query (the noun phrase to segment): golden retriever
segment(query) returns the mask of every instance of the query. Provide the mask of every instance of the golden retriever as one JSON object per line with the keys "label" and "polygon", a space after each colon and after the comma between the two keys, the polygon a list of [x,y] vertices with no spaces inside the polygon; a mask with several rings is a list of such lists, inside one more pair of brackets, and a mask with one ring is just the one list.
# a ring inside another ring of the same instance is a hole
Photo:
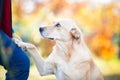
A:
{"label": "golden retriever", "polygon": [[50,40],[54,40],[56,41],[56,45],[53,48],[53,50],[45,62],[39,54],[39,52],[36,47],[32,44],[27,43],[20,41],[15,41],[17,45],[23,48],[26,48],[27,50],[30,54],[34,60],[38,70],[41,76],[50,75],[48,74],[53,74],[55,75],[57,80],[103,80],[103,77],[97,66],[95,64],[92,58],[90,50],[88,48],[85,43],[83,39],[83,36],[81,30],[79,29],[74,21],[70,19],[62,19],[55,21],[54,24],[49,26],[42,27],[41,26],[39,30],[43,38],[50,39]]}

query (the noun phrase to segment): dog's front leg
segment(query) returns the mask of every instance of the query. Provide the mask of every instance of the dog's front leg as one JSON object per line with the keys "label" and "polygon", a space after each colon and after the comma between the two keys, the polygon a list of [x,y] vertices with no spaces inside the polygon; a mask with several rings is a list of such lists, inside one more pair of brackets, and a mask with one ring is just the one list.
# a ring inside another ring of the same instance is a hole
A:
{"label": "dog's front leg", "polygon": [[40,55],[39,51],[38,50],[33,44],[27,43],[24,42],[17,39],[14,39],[14,42],[20,47],[28,51],[29,53],[32,57],[39,72],[41,76],[43,76],[49,74],[53,74],[53,67],[51,63],[49,62],[45,62]]}
{"label": "dog's front leg", "polygon": [[40,55],[40,54],[37,48],[34,46],[34,48],[32,48],[29,46],[31,48],[27,48],[27,50],[32,57],[35,63],[35,65],[36,65],[39,72],[41,76],[44,76],[49,74],[53,74],[54,73],[53,70],[54,69],[52,63],[48,62],[45,62]]}

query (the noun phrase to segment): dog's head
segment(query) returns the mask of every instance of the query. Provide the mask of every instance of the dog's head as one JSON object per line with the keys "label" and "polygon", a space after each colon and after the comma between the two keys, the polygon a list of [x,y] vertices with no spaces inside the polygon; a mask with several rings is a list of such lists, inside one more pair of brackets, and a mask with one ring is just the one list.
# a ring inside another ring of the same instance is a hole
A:
{"label": "dog's head", "polygon": [[45,38],[53,40],[65,41],[69,41],[74,39],[75,40],[79,40],[81,36],[81,32],[78,28],[73,20],[67,19],[60,19],[62,20],[55,21],[53,25],[50,26],[40,27],[39,32],[40,30],[41,35]]}

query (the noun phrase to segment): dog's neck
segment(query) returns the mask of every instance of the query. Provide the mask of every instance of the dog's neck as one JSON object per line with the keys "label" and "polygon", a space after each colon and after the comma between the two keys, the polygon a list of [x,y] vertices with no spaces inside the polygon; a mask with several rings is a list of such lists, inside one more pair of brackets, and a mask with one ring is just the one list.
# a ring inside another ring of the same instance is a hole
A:
{"label": "dog's neck", "polygon": [[59,54],[62,54],[60,55],[67,56],[69,59],[71,56],[72,51],[69,49],[72,49],[72,41],[64,42],[60,41],[56,41],[56,47],[59,51],[60,49],[60,52],[63,52]]}
{"label": "dog's neck", "polygon": [[84,42],[80,42],[80,44],[76,43],[73,41],[61,42],[63,41],[56,41],[56,47],[59,52],[63,52],[61,53],[57,53],[61,55],[60,56],[64,57],[64,60],[65,58],[68,62],[70,60],[72,55],[75,55],[72,53],[76,52],[80,54],[80,56],[92,55],[88,53],[90,53],[90,52],[85,53],[87,54],[83,53],[85,54],[82,53],[81,55],[81,51],[80,53],[79,49],[86,50],[87,48],[88,52],[89,50],[85,44]]}
{"label": "dog's neck", "polygon": [[59,49],[64,50],[65,54],[68,50],[68,49],[72,47],[72,41],[63,42],[61,41],[56,41],[56,45]]}
{"label": "dog's neck", "polygon": [[[75,51],[77,49],[78,50],[78,48],[83,47],[85,46],[84,42],[80,42],[79,45],[78,42],[74,41],[74,40],[70,40],[70,41],[63,42],[63,41],[56,41],[56,46],[59,50],[62,51],[65,55],[68,54],[69,51],[70,51],[70,49],[72,49],[72,51]],[[77,45],[77,46],[76,45]],[[76,48],[77,47],[77,48]]]}

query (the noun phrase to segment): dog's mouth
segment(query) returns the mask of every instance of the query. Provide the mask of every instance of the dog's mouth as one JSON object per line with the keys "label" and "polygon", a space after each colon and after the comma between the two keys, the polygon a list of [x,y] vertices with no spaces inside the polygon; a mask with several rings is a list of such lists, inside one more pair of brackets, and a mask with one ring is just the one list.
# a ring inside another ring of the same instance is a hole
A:
{"label": "dog's mouth", "polygon": [[47,39],[54,40],[54,38],[53,38],[49,38]]}

